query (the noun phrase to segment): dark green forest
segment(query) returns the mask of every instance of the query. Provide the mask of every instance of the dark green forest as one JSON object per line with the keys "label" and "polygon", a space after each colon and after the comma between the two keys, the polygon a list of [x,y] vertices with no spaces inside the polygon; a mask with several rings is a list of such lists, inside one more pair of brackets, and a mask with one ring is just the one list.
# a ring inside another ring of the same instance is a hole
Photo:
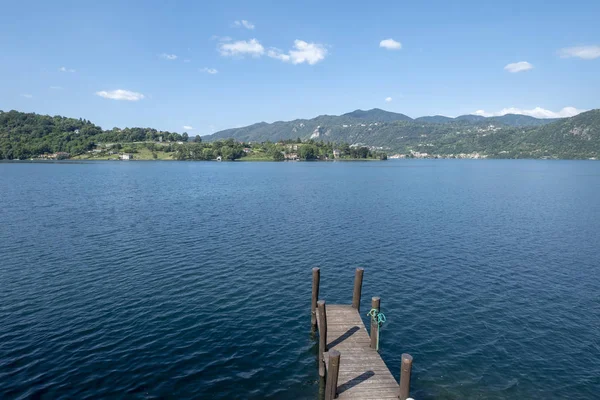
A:
{"label": "dark green forest", "polygon": [[158,141],[161,136],[164,141],[188,141],[187,132],[182,135],[177,133],[160,131],[149,128],[127,128],[123,129],[115,128],[104,132],[100,127],[85,119],[77,119],[58,116],[50,116],[13,111],[5,112],[0,112],[0,159],[24,159],[37,156],[41,154],[63,152],[73,155],[81,154],[94,148],[96,143],[119,142]]}

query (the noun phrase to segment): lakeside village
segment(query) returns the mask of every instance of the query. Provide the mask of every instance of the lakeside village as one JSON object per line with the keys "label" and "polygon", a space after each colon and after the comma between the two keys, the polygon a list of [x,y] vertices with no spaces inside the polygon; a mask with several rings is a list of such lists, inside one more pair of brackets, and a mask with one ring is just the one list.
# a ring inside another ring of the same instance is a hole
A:
{"label": "lakeside village", "polygon": [[[367,151],[354,152],[343,149],[332,148],[330,153],[318,154],[311,152],[301,152],[302,143],[289,143],[279,142],[274,145],[284,148],[276,150],[277,154],[265,150],[263,144],[254,144],[239,142],[240,145],[247,146],[242,148],[243,153],[234,158],[230,157],[225,150],[225,160],[232,160],[244,158],[248,161],[255,160],[293,161],[306,160],[320,160],[324,161],[350,159],[423,159],[485,159],[489,156],[477,152],[452,154],[432,154],[411,150],[406,154],[398,153],[388,156],[383,152],[383,148],[372,146],[363,146]],[[77,159],[137,160],[166,159],[176,160],[191,159],[197,159],[193,151],[189,156],[193,158],[186,158],[183,154],[179,154],[180,150],[167,147],[161,149],[151,145],[147,146],[150,142],[134,142],[125,151],[119,152],[123,147],[118,143],[99,144],[92,150],[87,151],[85,155],[78,155],[72,158]],[[70,159],[71,155],[65,152],[39,154],[38,159],[47,160],[63,160]],[[212,153],[206,152],[200,159],[207,160],[223,161],[223,152],[212,150]],[[349,149],[357,149],[362,147],[358,145],[349,145]],[[150,151],[149,157],[139,146]],[[175,145],[182,145],[187,144],[180,141]]]}
{"label": "lakeside village", "polygon": [[190,142],[184,141],[147,141],[123,143],[94,143],[89,150],[78,154],[70,154],[66,152],[46,153],[39,155],[37,159],[54,160],[64,160],[68,159],[83,160],[200,160],[231,161],[235,160],[246,161],[296,161],[307,160],[322,161],[345,160],[386,160],[388,155],[384,152],[378,151],[365,146],[327,143],[313,140],[303,141],[299,139],[282,141],[276,143],[268,142],[257,143],[253,142],[239,142],[232,139],[210,142],[202,142],[201,137],[197,137]]}
{"label": "lakeside village", "polygon": [[390,159],[403,159],[407,158],[426,159],[483,159],[488,158],[488,156],[477,152],[468,153],[450,154],[441,155],[439,154],[429,154],[411,150],[408,154],[395,154],[388,157]]}

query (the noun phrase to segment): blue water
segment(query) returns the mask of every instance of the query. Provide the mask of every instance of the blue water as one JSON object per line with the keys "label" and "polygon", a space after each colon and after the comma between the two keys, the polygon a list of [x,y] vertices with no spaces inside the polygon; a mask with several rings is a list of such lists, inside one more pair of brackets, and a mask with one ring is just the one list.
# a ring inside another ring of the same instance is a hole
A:
{"label": "blue water", "polygon": [[412,395],[418,399],[598,399],[600,384],[600,162],[566,161],[407,160],[381,162],[305,163],[115,162],[46,164],[0,163],[0,398],[90,398],[317,399],[319,390],[315,340],[310,334],[311,267],[321,266],[321,297],[330,302],[351,302],[354,267],[365,267],[362,308],[368,310],[371,296],[379,295],[388,320],[381,332],[381,354],[397,379],[402,352],[414,355]]}

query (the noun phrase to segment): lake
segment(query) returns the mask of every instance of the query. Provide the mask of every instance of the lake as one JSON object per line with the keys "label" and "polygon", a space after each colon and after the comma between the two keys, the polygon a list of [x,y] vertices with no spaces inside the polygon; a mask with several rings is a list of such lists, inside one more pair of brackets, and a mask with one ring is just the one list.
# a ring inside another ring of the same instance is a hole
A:
{"label": "lake", "polygon": [[311,267],[321,267],[321,297],[332,303],[350,303],[355,267],[365,267],[361,309],[366,322],[371,296],[381,296],[381,306],[388,319],[381,332],[381,355],[398,380],[401,353],[413,355],[412,396],[418,399],[462,399],[597,398],[600,388],[600,161],[479,160],[392,160],[385,162],[222,163],[192,162],[0,163],[0,398],[91,398],[314,399],[318,398],[317,343],[310,333]]}

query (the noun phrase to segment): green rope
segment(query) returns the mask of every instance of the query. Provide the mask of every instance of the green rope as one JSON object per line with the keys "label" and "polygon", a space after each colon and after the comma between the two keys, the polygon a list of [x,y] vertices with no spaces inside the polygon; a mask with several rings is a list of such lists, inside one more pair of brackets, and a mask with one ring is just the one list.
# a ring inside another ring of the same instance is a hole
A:
{"label": "green rope", "polygon": [[380,329],[382,325],[386,322],[386,319],[385,314],[381,313],[378,309],[372,308],[367,314],[367,316],[371,316],[372,320],[377,323],[377,337],[376,350],[379,351],[379,345]]}

